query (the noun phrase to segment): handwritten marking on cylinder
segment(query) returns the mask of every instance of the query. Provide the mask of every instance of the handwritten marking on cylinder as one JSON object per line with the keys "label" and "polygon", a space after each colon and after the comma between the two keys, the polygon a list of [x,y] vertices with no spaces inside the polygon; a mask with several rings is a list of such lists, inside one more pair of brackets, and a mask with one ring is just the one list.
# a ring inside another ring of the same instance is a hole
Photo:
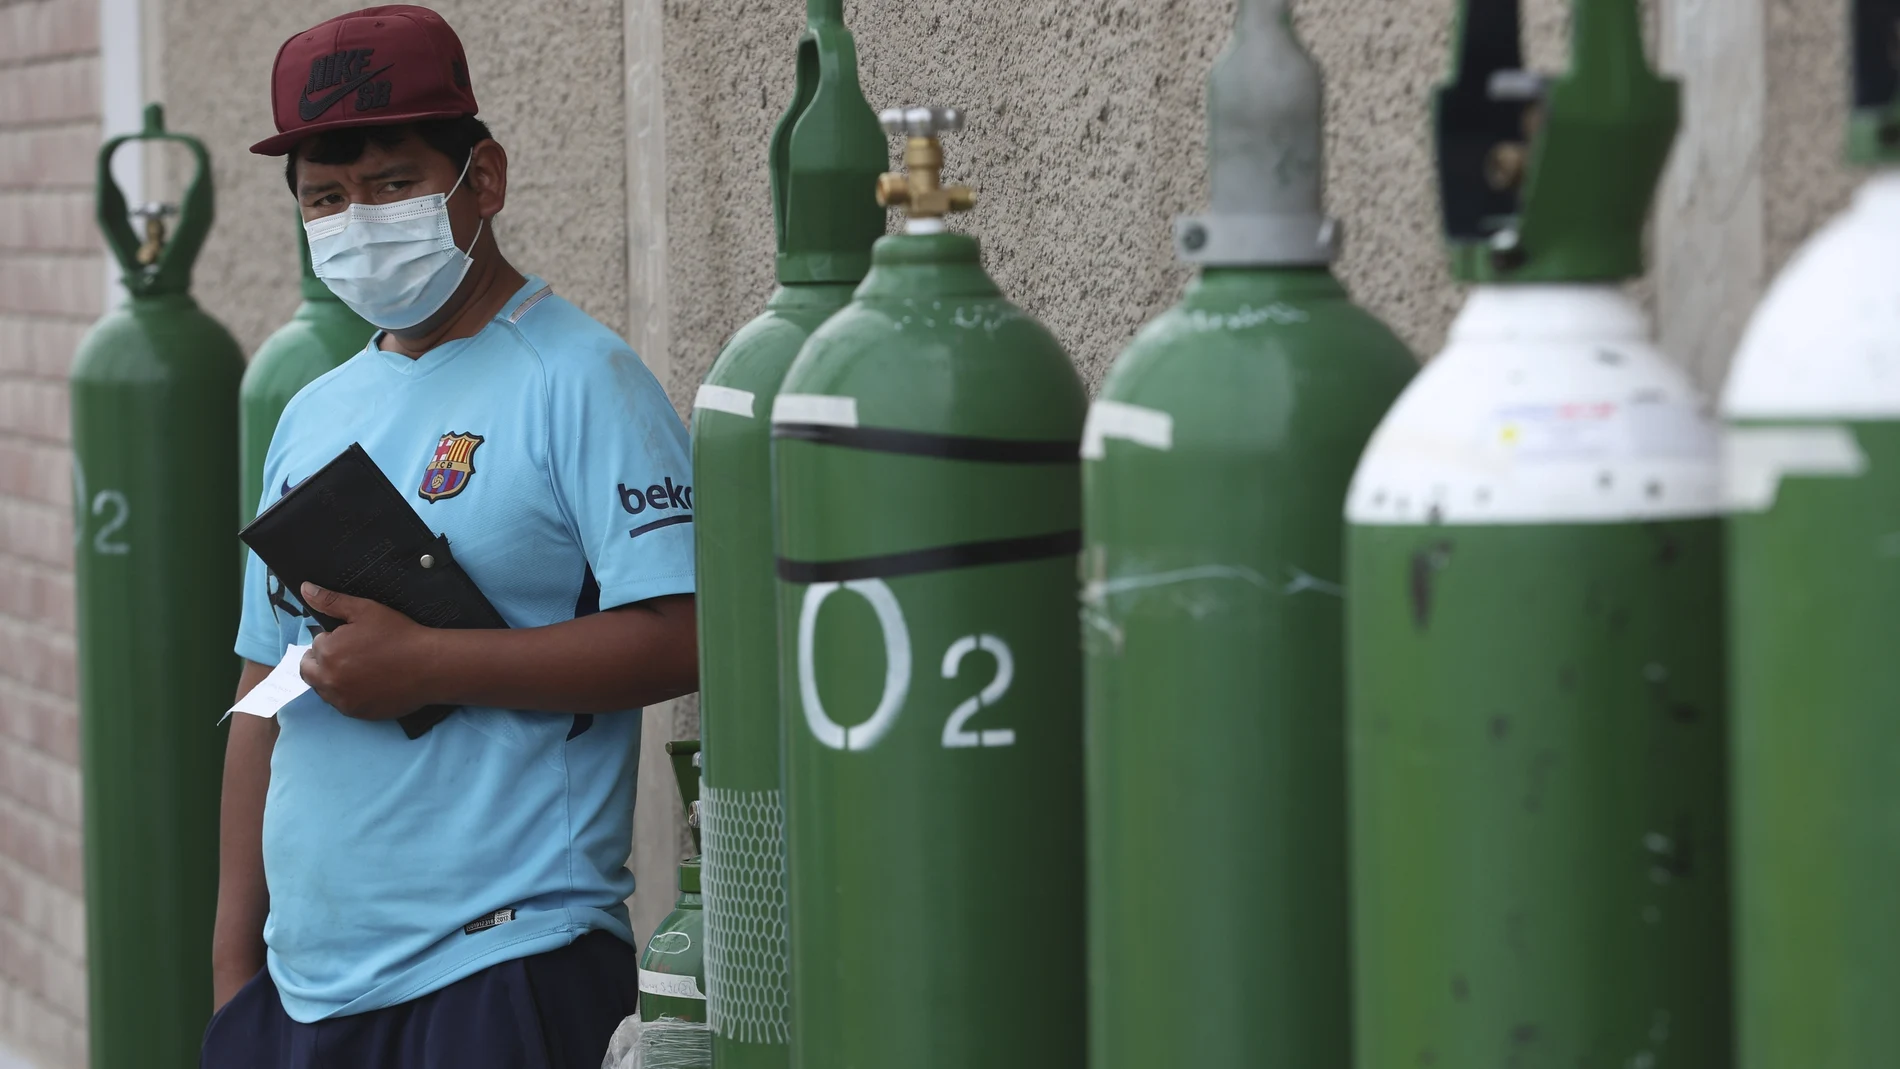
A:
{"label": "handwritten marking on cylinder", "polygon": [[942,735],[942,745],[946,748],[993,747],[1009,746],[1015,743],[1014,729],[987,729],[980,732],[965,730],[964,724],[981,709],[995,705],[1006,693],[1013,679],[1013,657],[1006,643],[995,635],[966,635],[952,644],[946,652],[942,664],[942,677],[955,680],[962,661],[969,653],[979,650],[991,654],[996,660],[996,675],[980,692],[957,706],[946,721]]}
{"label": "handwritten marking on cylinder", "polygon": [[753,418],[755,396],[752,392],[729,387],[707,384],[703,384],[698,387],[695,397],[694,408],[728,413],[747,418]]}
{"label": "handwritten marking on cylinder", "polygon": [[1821,426],[1729,428],[1723,436],[1724,497],[1726,506],[1733,511],[1763,512],[1773,506],[1781,480],[1789,476],[1854,478],[1864,474],[1869,464],[1851,429],[1840,425]]}
{"label": "handwritten marking on cylinder", "polygon": [[805,394],[779,394],[775,400],[771,419],[775,423],[804,423],[854,427],[858,426],[857,400],[851,397]]}
{"label": "handwritten marking on cylinder", "polygon": [[1105,454],[1105,441],[1110,438],[1123,439],[1148,448],[1164,451],[1172,449],[1173,418],[1170,414],[1159,410],[1112,401],[1101,400],[1093,403],[1086,418],[1080,455],[1085,459],[1101,459]]}
{"label": "handwritten marking on cylinder", "polygon": [[[797,641],[797,661],[801,700],[807,725],[819,743],[836,750],[869,750],[889,731],[903,708],[910,681],[911,667],[910,641],[902,610],[890,588],[880,579],[819,583],[807,587],[801,609]],[[882,629],[886,662],[885,684],[878,706],[869,720],[847,728],[828,717],[818,693],[815,668],[815,629],[818,613],[825,599],[841,588],[863,596],[876,613]]]}
{"label": "handwritten marking on cylinder", "polygon": [[696,978],[692,976],[664,973],[642,968],[638,971],[639,990],[644,993],[667,997],[704,1000],[707,996],[700,991]]}

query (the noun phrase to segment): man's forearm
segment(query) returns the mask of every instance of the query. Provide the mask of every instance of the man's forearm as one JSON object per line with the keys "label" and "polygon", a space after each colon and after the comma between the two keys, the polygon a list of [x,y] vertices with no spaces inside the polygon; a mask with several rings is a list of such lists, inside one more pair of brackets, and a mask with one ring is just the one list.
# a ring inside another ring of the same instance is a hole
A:
{"label": "man's forearm", "polygon": [[611,610],[538,629],[430,632],[429,686],[437,702],[569,713],[603,713],[649,705],[693,692],[698,686],[696,619],[691,595],[678,595]]}
{"label": "man's forearm", "polygon": [[[214,1007],[221,1006],[265,965],[263,929],[270,904],[262,860],[262,821],[270,774],[270,761],[277,734],[276,721],[243,714],[232,715],[223,774],[220,821],[219,885],[212,948]],[[240,698],[269,674],[269,667],[246,661],[237,694]]]}

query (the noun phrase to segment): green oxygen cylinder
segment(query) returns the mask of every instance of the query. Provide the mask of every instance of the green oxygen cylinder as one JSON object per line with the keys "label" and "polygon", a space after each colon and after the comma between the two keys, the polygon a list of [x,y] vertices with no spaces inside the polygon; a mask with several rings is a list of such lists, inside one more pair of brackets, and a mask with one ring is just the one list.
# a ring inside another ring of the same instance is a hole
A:
{"label": "green oxygen cylinder", "polygon": [[1549,83],[1520,69],[1517,0],[1465,0],[1452,79],[1436,96],[1442,207],[1456,275],[1476,284],[1441,353],[1409,386],[1372,438],[1347,495],[1347,622],[1356,1064],[1362,1068],[1496,1065],[1727,1068],[1731,1056],[1721,520],[1716,428],[1704,400],[1653,345],[1645,315],[1618,283],[1641,273],[1643,223],[1678,120],[1678,86],[1655,75],[1645,59],[1638,0],[1575,0],[1570,71]]}
{"label": "green oxygen cylinder", "polygon": [[[76,354],[70,382],[74,463],[75,557],[87,905],[90,1056],[93,1069],[181,1069],[197,1065],[200,1039],[211,1010],[210,945],[218,875],[218,813],[224,734],[218,715],[231,701],[239,666],[231,650],[240,601],[230,494],[238,479],[237,398],[244,363],[238,343],[188,295],[191,269],[213,220],[212,180],[206,150],[196,138],[165,132],[160,107],[150,105],[141,132],[108,140],[99,152],[97,220],[123,271],[129,300],[92,327]],[[181,142],[197,161],[168,242],[160,206],[141,209],[146,232],[142,245],[108,167],[114,151],[131,140]]]}
{"label": "green oxygen cylinder", "polygon": [[[1177,222],[1177,253],[1202,271],[1181,302],[1145,327],[1114,366],[1090,410],[1084,437],[1083,625],[1087,668],[1091,1066],[1106,1069],[1181,1065],[1225,1069],[1270,1065],[1347,1067],[1350,1055],[1340,512],[1353,466],[1377,422],[1417,367],[1393,333],[1352,303],[1329,270],[1338,230],[1321,212],[1322,141],[1320,72],[1294,36],[1284,0],[1241,0],[1232,41],[1207,80],[1212,212]],[[1193,921],[1179,920],[1181,857],[1193,858]]]}
{"label": "green oxygen cylinder", "polygon": [[[680,894],[673,909],[656,928],[642,954],[639,968],[640,1016],[643,1021],[666,1019],[701,1024],[707,1022],[705,914],[702,897],[702,859],[697,856],[686,859],[678,868]],[[695,847],[700,844],[702,748],[698,740],[670,741],[664,746],[673,766]]]}
{"label": "green oxygen cylinder", "polygon": [[303,227],[298,225],[298,241],[302,268],[301,289],[302,301],[292,318],[259,346],[244,373],[240,389],[239,427],[242,446],[239,527],[253,519],[263,499],[262,472],[269,445],[282,411],[299,390],[364,348],[375,329],[335,296],[314,273]]}
{"label": "green oxygen cylinder", "polygon": [[705,844],[707,1011],[721,1069],[784,1069],[789,1065],[789,963],[785,913],[783,816],[769,417],[782,378],[811,332],[844,306],[870,266],[870,248],[886,227],[874,186],[889,157],[882,131],[858,84],[854,40],[842,21],[842,0],[809,0],[807,30],[798,43],[797,86],[770,144],[770,173],[778,243],[777,290],[763,312],[733,336],[697,392],[692,424],[695,478],[703,791],[700,822]]}
{"label": "green oxygen cylinder", "polygon": [[706,1022],[705,965],[705,919],[701,891],[701,859],[696,857],[683,862],[678,869],[680,893],[673,910],[662,920],[649,940],[639,965],[640,1015],[643,1021],[666,1019],[702,1024]]}
{"label": "green oxygen cylinder", "polygon": [[1722,398],[1729,491],[1731,685],[1734,694],[1739,1065],[1746,1069],[1850,1069],[1892,1063],[1900,1046],[1900,1019],[1886,994],[1900,981],[1900,927],[1893,923],[1892,891],[1900,882],[1900,840],[1893,835],[1891,815],[1900,810],[1900,734],[1892,713],[1900,699],[1900,667],[1890,646],[1900,620],[1900,297],[1900,77],[1892,47],[1900,30],[1900,1],[1855,0],[1852,158],[1883,167],[1861,188],[1850,209],[1814,236],[1768,290],[1741,342]]}
{"label": "green oxygen cylinder", "polygon": [[1080,510],[1077,454],[1087,401],[1071,364],[1047,329],[1005,299],[980,265],[976,238],[943,231],[942,215],[973,204],[968,188],[939,186],[939,133],[960,128],[957,111],[913,107],[883,113],[886,130],[907,135],[907,174],[880,178],[879,201],[909,209],[907,231],[878,241],[871,270],[851,303],[812,335],[788,373],[772,410],[792,974],[793,1065],[831,1069],[1079,1069],[1084,1060],[1081,660],[1075,629]]}

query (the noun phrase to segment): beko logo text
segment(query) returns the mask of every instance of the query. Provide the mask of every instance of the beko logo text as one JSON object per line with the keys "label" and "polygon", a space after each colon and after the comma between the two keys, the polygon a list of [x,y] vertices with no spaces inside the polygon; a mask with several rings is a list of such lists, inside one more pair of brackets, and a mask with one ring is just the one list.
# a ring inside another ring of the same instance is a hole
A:
{"label": "beko logo text", "polygon": [[682,508],[690,510],[693,506],[691,485],[674,485],[669,477],[663,480],[663,484],[654,484],[642,490],[619,484],[617,489],[621,506],[628,514],[638,515],[650,508],[657,510]]}

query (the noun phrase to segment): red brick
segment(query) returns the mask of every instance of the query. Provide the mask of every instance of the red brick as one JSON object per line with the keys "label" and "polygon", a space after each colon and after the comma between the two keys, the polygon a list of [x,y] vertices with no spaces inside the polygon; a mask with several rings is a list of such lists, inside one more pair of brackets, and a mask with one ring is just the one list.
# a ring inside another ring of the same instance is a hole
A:
{"label": "red brick", "polygon": [[87,1069],[85,1019],[84,1008],[78,1013],[53,1007],[33,992],[0,978],[0,1032],[6,1033],[8,1043],[30,1058],[39,1069]]}
{"label": "red brick", "polygon": [[57,446],[0,436],[0,493],[61,508],[70,508],[73,479],[71,454],[67,449]]}
{"label": "red brick", "polygon": [[5,377],[0,375],[0,435],[10,435],[61,446],[69,439],[70,409],[67,383],[56,380]]}
{"label": "red brick", "polygon": [[0,616],[0,674],[31,688],[61,697],[73,698],[77,696],[76,653],[72,636],[53,633],[45,628]]}
{"label": "red brick", "polygon": [[105,280],[98,257],[90,255],[23,253],[0,253],[0,310],[22,313],[48,313],[93,319],[102,313]]}
{"label": "red brick", "polygon": [[62,55],[96,53],[99,45],[98,0],[28,0],[0,7],[0,62],[16,62]]}
{"label": "red brick", "polygon": [[86,993],[84,973],[78,962],[13,921],[0,920],[0,971],[42,998],[51,1006],[69,1016],[86,1004]]}
{"label": "red brick", "polygon": [[71,511],[0,495],[0,553],[10,554],[68,570],[72,567],[74,540]]}
{"label": "red brick", "polygon": [[88,122],[51,127],[10,130],[0,129],[0,189],[74,189],[91,191],[96,179],[96,159],[101,140],[99,123]]}
{"label": "red brick", "polygon": [[0,739],[0,792],[67,827],[78,830],[81,826],[81,795],[78,769],[19,743]]}
{"label": "red brick", "polygon": [[97,56],[89,55],[60,57],[8,67],[0,67],[0,101],[6,101],[0,121],[19,125],[100,119],[101,82]]}
{"label": "red brick", "polygon": [[83,897],[56,887],[39,876],[28,872],[9,858],[0,858],[0,917],[10,917],[31,933],[46,941],[57,953],[78,964],[85,960],[86,947]]}
{"label": "red brick", "polygon": [[9,556],[0,555],[0,617],[7,617],[25,624],[67,635],[74,634],[73,578],[70,574]]}
{"label": "red brick", "polygon": [[75,701],[39,692],[19,685],[0,681],[0,734],[28,745],[63,763],[76,766],[80,760],[78,737],[78,715]]}
{"label": "red brick", "polygon": [[56,192],[14,191],[0,194],[0,249],[28,251],[102,253],[103,246],[94,216],[94,197],[89,193],[76,191]]}
{"label": "red brick", "polygon": [[0,372],[61,380],[67,379],[73,358],[89,327],[89,322],[77,318],[65,319],[0,313]]}
{"label": "red brick", "polygon": [[54,885],[76,894],[83,894],[83,865],[78,831],[60,825],[47,816],[32,811],[7,797],[0,796],[0,854],[13,859],[28,871],[42,876]]}

